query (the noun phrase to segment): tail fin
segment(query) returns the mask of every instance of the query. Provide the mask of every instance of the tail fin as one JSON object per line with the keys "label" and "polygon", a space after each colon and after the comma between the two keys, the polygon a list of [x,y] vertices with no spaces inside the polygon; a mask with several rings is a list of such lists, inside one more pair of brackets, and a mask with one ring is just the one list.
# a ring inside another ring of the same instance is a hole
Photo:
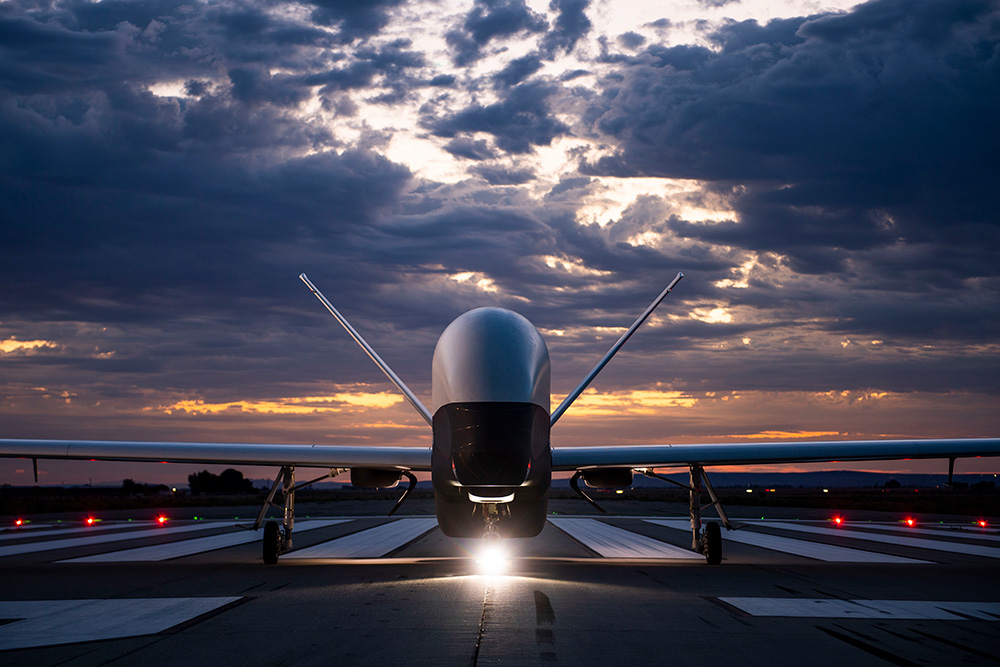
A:
{"label": "tail fin", "polygon": [[550,426],[554,424],[595,378],[632,335],[644,322],[654,310],[665,298],[683,277],[683,273],[679,272],[668,285],[612,347],[573,392],[568,395],[551,415],[550,420]]}
{"label": "tail fin", "polygon": [[299,277],[309,288],[312,292],[323,304],[332,315],[336,318],[349,334],[379,367],[393,384],[398,388],[408,401],[425,420],[428,424],[432,424],[432,415],[428,409],[403,382],[351,325],[313,284],[303,272]]}

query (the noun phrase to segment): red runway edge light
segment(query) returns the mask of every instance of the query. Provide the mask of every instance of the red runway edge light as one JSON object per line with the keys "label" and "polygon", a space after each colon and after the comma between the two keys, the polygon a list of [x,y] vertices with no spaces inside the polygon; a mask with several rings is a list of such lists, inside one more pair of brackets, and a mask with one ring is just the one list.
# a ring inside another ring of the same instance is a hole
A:
{"label": "red runway edge light", "polygon": [[907,526],[912,527],[916,525],[916,521],[915,519],[911,517],[907,517],[904,521],[904,522]]}
{"label": "red runway edge light", "polygon": [[157,518],[157,522],[161,525],[165,525],[169,518],[163,515],[159,515]]}

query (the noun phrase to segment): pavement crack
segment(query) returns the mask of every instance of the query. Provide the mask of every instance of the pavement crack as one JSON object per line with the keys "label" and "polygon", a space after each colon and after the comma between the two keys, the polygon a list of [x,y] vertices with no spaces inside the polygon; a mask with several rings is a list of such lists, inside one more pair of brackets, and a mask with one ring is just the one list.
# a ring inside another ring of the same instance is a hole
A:
{"label": "pavement crack", "polygon": [[473,654],[470,661],[470,667],[476,667],[477,665],[481,646],[486,625],[490,598],[490,586],[487,585],[484,595],[482,613],[478,631],[477,639],[474,648]]}

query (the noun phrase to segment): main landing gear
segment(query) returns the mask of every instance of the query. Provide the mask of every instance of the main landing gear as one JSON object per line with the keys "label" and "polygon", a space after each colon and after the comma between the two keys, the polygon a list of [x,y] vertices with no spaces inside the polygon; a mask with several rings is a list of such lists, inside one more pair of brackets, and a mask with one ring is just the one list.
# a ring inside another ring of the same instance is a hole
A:
{"label": "main landing gear", "polygon": [[[263,523],[264,528],[262,548],[263,562],[267,564],[276,564],[280,555],[292,549],[292,535],[294,524],[294,513],[295,491],[320,481],[334,478],[346,470],[342,469],[332,469],[325,475],[299,484],[295,483],[295,466],[283,466],[278,473],[261,510],[252,526],[242,526],[249,529],[259,530]],[[265,516],[270,506],[282,510],[282,522],[271,520],[264,523]],[[274,499],[280,487],[283,498],[283,504],[274,503]]]}
{"label": "main landing gear", "polygon": [[[326,474],[311,480],[295,484],[295,466],[282,466],[253,525],[239,526],[256,531],[264,527],[262,550],[263,561],[267,564],[275,564],[281,554],[289,552],[292,548],[292,535],[294,524],[295,491],[321,481],[334,478],[348,470],[343,468],[333,468]],[[389,478],[380,479],[386,484],[379,483],[377,475],[382,471],[355,468],[352,472],[352,484],[366,488],[387,488],[395,485],[401,477],[405,476],[410,481],[407,488],[387,516],[392,516],[417,485],[417,477],[408,470],[393,471]],[[282,519],[280,523],[274,520],[264,522],[267,511],[272,507],[282,510]],[[279,488],[282,492],[283,500],[281,504],[273,502]]]}
{"label": "main landing gear", "polygon": [[[714,507],[727,530],[733,530],[734,528],[719,500],[703,467],[698,465],[690,465],[689,485],[685,485],[655,473],[652,469],[639,470],[646,476],[662,480],[688,490],[692,538],[692,550],[705,555],[707,563],[711,565],[720,564],[722,559],[722,541],[720,524],[715,522],[706,522],[702,531],[701,511],[708,507]],[[704,506],[701,503],[702,479],[712,501]]]}

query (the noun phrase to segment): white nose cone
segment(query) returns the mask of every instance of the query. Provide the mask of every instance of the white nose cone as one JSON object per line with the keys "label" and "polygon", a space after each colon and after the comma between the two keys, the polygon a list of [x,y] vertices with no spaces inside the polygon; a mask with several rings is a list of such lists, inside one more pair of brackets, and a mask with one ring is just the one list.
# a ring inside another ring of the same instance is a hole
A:
{"label": "white nose cone", "polygon": [[433,389],[433,412],[450,403],[497,401],[531,403],[541,406],[548,414],[550,407],[550,364],[548,351],[542,336],[526,318],[510,310],[490,307],[469,311],[453,321],[441,335],[434,352],[432,373]]}

